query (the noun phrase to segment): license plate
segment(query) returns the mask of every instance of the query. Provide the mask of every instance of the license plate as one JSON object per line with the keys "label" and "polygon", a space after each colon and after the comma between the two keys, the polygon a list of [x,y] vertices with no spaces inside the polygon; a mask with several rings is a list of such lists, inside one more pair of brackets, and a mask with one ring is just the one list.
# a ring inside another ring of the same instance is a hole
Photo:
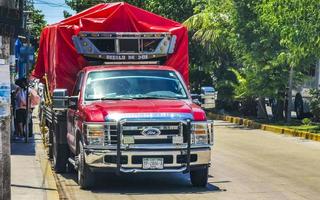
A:
{"label": "license plate", "polygon": [[124,136],[123,139],[123,143],[126,144],[134,144],[134,137],[130,136]]}
{"label": "license plate", "polygon": [[173,136],[172,139],[172,143],[175,144],[182,144],[183,142],[183,137],[181,136]]}
{"label": "license plate", "polygon": [[163,169],[163,158],[143,158],[143,169]]}

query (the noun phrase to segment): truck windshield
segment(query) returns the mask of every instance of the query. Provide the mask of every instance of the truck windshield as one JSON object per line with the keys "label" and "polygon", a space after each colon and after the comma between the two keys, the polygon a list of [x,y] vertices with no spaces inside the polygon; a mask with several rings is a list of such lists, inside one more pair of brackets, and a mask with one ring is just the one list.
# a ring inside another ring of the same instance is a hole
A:
{"label": "truck windshield", "polygon": [[86,101],[98,100],[121,99],[187,99],[188,97],[185,89],[183,85],[175,72],[171,71],[161,70],[118,70],[116,71],[102,71],[90,72],[86,81],[85,96]]}

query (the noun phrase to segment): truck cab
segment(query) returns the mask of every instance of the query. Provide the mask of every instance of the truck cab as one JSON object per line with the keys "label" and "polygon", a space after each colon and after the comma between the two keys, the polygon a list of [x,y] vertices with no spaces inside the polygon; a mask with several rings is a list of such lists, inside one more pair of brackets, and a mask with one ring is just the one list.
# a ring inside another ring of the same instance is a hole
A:
{"label": "truck cab", "polygon": [[74,158],[73,164],[78,168],[80,186],[89,187],[94,183],[94,171],[106,171],[118,173],[179,172],[190,172],[192,183],[197,186],[207,184],[208,169],[211,158],[211,147],[213,143],[213,123],[207,120],[205,113],[199,106],[193,103],[187,88],[179,72],[170,67],[164,66],[92,66],[80,71],[74,89],[67,112],[67,141],[71,154]]}

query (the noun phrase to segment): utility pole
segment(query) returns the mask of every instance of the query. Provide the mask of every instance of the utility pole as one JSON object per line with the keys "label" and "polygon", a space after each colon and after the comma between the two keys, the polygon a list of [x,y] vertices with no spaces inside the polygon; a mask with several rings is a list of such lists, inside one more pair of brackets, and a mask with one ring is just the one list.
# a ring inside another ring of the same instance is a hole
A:
{"label": "utility pole", "polygon": [[[26,95],[26,109],[27,111],[26,124],[25,143],[28,143],[29,133],[29,125],[31,117],[30,114],[29,109],[30,111],[29,93],[29,85],[28,74],[30,67],[30,60],[28,55],[27,58],[27,59],[25,71],[25,75],[27,80]],[[27,9],[27,5],[32,6],[33,4],[33,0],[26,0],[25,3],[25,8],[24,12],[25,16],[25,29],[27,41],[27,50],[29,51],[30,47],[31,49],[30,40],[30,31],[28,27],[28,23],[30,11],[28,10]]]}
{"label": "utility pole", "polygon": [[10,78],[9,65],[10,49],[10,43],[11,39],[10,36],[4,33],[5,34],[0,34],[0,77],[1,91],[0,98],[1,96],[0,105],[0,199],[10,200],[11,196],[11,170],[10,157],[11,153],[10,148],[10,110]]}
{"label": "utility pole", "polygon": [[10,154],[11,156],[10,147],[10,116],[5,116],[7,117],[1,117],[0,120],[0,142],[1,146],[0,151],[0,199],[4,199],[9,200],[11,199],[11,173]]}

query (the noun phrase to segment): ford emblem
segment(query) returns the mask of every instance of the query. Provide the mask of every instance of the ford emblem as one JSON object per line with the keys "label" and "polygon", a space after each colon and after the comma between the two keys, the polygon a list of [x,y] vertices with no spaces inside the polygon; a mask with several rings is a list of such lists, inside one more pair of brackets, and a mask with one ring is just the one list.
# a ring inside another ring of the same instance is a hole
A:
{"label": "ford emblem", "polygon": [[161,131],[159,129],[155,128],[148,128],[144,129],[141,133],[142,135],[147,136],[157,136],[161,134]]}

